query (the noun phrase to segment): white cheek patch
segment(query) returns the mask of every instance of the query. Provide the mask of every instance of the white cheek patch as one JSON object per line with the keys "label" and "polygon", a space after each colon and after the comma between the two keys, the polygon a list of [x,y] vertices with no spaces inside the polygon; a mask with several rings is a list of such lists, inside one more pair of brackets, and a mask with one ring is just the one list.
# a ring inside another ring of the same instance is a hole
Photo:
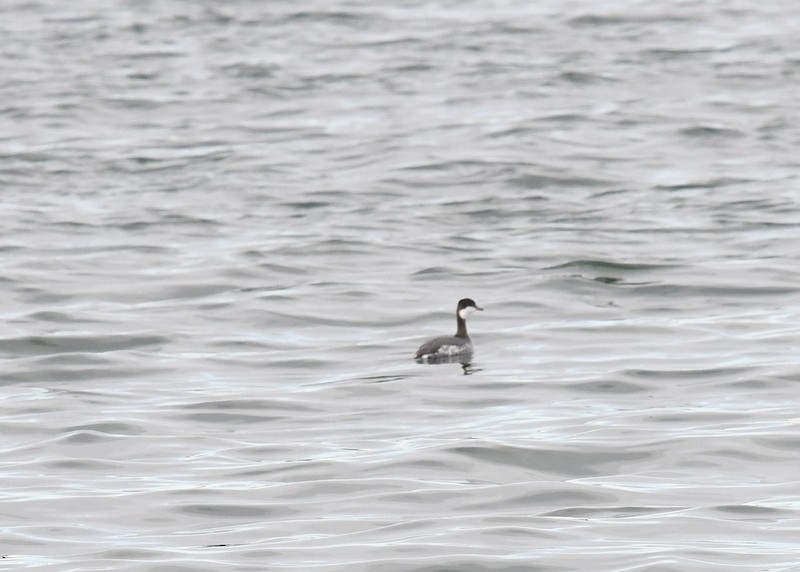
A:
{"label": "white cheek patch", "polygon": [[475,307],[470,306],[468,307],[462,308],[459,312],[459,317],[460,315],[461,319],[466,319],[467,315],[475,311]]}

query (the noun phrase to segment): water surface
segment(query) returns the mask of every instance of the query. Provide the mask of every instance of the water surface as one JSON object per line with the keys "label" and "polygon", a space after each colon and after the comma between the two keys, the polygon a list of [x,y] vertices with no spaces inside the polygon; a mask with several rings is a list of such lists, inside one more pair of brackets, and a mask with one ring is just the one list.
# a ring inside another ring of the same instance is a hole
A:
{"label": "water surface", "polygon": [[[797,178],[798,44],[795,5],[748,0],[650,3],[627,0],[609,7],[586,1],[403,3],[106,2],[77,5],[7,1],[1,9],[0,142],[2,297],[0,304],[1,492],[0,568],[11,570],[188,572],[201,570],[562,571],[800,570],[800,487],[797,480],[800,307]],[[487,310],[469,318],[476,353],[469,364],[417,364],[413,352],[429,336],[453,333],[455,301],[468,295]]]}

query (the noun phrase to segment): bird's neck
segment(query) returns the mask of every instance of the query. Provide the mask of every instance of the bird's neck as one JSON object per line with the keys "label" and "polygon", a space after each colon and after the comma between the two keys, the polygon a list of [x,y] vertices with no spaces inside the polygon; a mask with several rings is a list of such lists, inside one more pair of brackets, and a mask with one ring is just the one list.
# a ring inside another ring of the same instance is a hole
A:
{"label": "bird's neck", "polygon": [[467,331],[465,319],[461,317],[461,315],[457,313],[457,331],[455,335],[456,337],[465,338],[469,338]]}

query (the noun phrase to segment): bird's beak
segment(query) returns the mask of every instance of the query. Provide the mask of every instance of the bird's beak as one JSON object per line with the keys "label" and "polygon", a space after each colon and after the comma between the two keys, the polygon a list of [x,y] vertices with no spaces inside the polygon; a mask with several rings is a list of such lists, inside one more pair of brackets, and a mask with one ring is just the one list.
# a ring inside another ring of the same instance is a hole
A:
{"label": "bird's beak", "polygon": [[476,310],[483,311],[483,308],[475,306],[475,308]]}

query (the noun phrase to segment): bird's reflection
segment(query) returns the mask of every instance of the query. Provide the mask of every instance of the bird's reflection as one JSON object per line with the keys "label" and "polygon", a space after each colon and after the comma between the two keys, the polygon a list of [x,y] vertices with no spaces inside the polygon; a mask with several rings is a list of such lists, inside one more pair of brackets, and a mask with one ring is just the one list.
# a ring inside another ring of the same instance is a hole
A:
{"label": "bird's reflection", "polygon": [[426,359],[416,359],[417,363],[424,363],[432,365],[436,365],[458,363],[461,365],[464,375],[470,375],[482,370],[480,368],[476,368],[472,363],[472,354],[470,353],[458,355],[430,357]]}

